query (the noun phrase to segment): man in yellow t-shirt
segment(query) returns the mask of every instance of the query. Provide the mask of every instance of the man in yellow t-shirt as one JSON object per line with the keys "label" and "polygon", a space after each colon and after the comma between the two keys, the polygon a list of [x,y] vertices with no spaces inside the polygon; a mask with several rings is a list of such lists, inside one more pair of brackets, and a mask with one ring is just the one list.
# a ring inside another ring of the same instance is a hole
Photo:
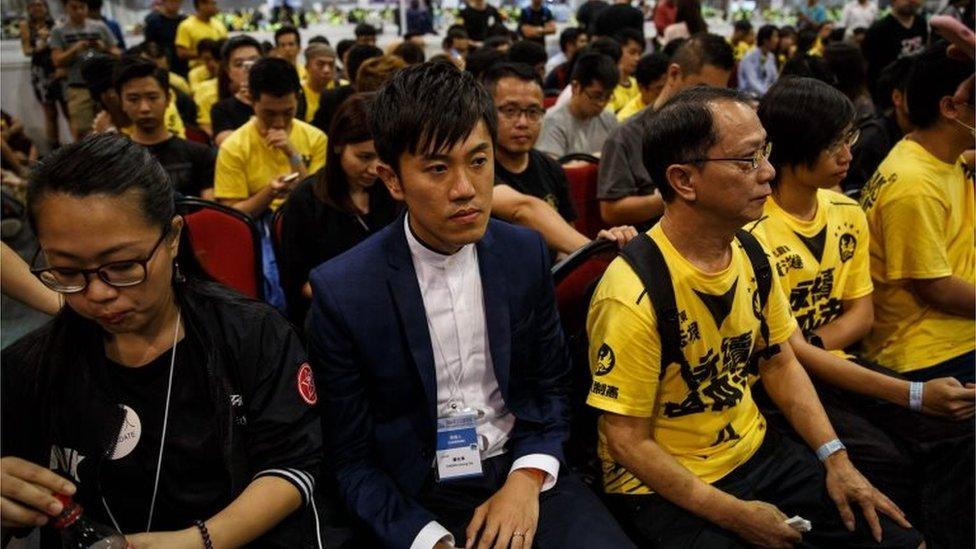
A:
{"label": "man in yellow t-shirt", "polygon": [[641,33],[634,29],[627,28],[620,31],[614,38],[621,44],[621,56],[618,62],[618,68],[620,75],[618,84],[615,88],[608,107],[616,114],[635,98],[641,95],[634,75],[639,61],[645,49],[645,42]]}
{"label": "man in yellow t-shirt", "polygon": [[[778,173],[761,219],[745,227],[770,249],[772,265],[804,336],[791,339],[793,350],[814,381],[823,406],[838,435],[860,459],[860,470],[916,522],[926,524],[925,535],[944,540],[951,546],[965,546],[966,532],[943,520],[930,519],[974,509],[972,490],[939,491],[936,486],[966,486],[967,479],[951,472],[960,469],[968,477],[972,471],[956,464],[973,460],[973,435],[970,421],[976,401],[976,388],[967,388],[950,376],[922,383],[907,381],[844,351],[858,343],[871,328],[873,315],[868,222],[856,201],[830,190],[845,178],[857,136],[855,107],[842,93],[826,83],[811,78],[792,78],[774,84],[762,98],[757,113],[770,141],[777,144],[770,161]],[[909,453],[901,448],[902,441],[917,450]],[[941,417],[933,421],[915,412]]]}
{"label": "man in yellow t-shirt", "polygon": [[[270,210],[277,209],[294,186],[308,175],[316,172],[324,165],[327,142],[325,134],[307,123],[295,119],[299,83],[294,68],[286,60],[275,58],[263,58],[255,63],[248,76],[248,85],[255,115],[248,123],[234,131],[222,144],[218,154],[215,178],[215,198],[256,218]],[[295,180],[287,177],[292,174],[299,174]]]}
{"label": "man in yellow t-shirt", "polygon": [[280,27],[274,34],[275,55],[284,59],[290,63],[295,67],[300,82],[304,81],[308,75],[305,67],[298,63],[298,57],[301,50],[301,39],[299,31],[295,27],[288,25]]}
{"label": "man in yellow t-shirt", "polygon": [[[644,163],[666,204],[663,220],[624,249],[631,257],[639,244],[659,251],[668,273],[653,272],[669,280],[675,306],[659,319],[656,310],[668,306],[654,288],[645,288],[629,258],[612,262],[593,295],[588,322],[592,382],[588,403],[604,412],[599,420],[600,452],[603,463],[605,488],[640,544],[666,548],[732,546],[745,544],[784,545],[799,543],[802,534],[785,523],[790,515],[799,515],[816,526],[801,538],[816,546],[869,546],[868,526],[887,547],[917,547],[922,540],[897,509],[855,470],[825,415],[811,383],[793,353],[789,340],[797,328],[777,278],[761,264],[763,253],[753,238],[738,228],[760,217],[774,172],[767,161],[769,150],[762,127],[747,99],[733,90],[695,87],[678,94],[646,122]],[[752,397],[751,374],[758,374],[769,397],[823,462],[826,473],[810,450],[769,430]],[[867,520],[842,519],[825,501],[825,487],[848,514],[846,501],[860,499]],[[760,276],[771,278],[765,304],[758,289]],[[896,518],[903,526],[875,516],[876,510]],[[751,261],[743,246],[758,246]],[[859,529],[851,533],[843,523],[855,523]],[[663,329],[676,335],[659,335],[659,320]]]}
{"label": "man in yellow t-shirt", "polygon": [[653,105],[663,89],[667,79],[667,72],[669,61],[667,57],[660,53],[653,53],[642,57],[638,63],[634,76],[639,94],[616,113],[618,121],[623,122],[647,107]]}
{"label": "man in yellow t-shirt", "polygon": [[228,33],[226,28],[216,17],[218,9],[216,0],[194,0],[195,14],[184,19],[177,28],[175,43],[177,50],[177,54],[180,58],[189,60],[190,67],[194,68],[202,63],[198,56],[197,46],[200,41],[206,39],[218,41],[227,37]]}
{"label": "man in yellow t-shirt", "polygon": [[920,382],[949,374],[964,383],[974,380],[974,336],[976,309],[976,277],[974,273],[974,193],[972,172],[959,159],[962,153],[973,145],[973,105],[953,102],[952,97],[957,85],[972,73],[972,66],[940,56],[938,47],[922,53],[907,84],[909,118],[916,129],[895,145],[862,191],[861,203],[866,212],[871,236],[871,275],[874,282],[875,323],[864,343],[866,356]]}
{"label": "man in yellow t-shirt", "polygon": [[219,43],[211,39],[207,38],[198,42],[197,47],[197,58],[200,62],[197,66],[189,70],[187,78],[191,90],[195,91],[198,85],[203,82],[216,77],[219,69],[220,58]]}
{"label": "man in yellow t-shirt", "polygon": [[336,87],[335,68],[337,56],[335,51],[331,46],[321,43],[311,43],[305,50],[306,66],[306,78],[301,82],[306,105],[304,121],[311,122],[314,118],[319,106],[322,92]]}

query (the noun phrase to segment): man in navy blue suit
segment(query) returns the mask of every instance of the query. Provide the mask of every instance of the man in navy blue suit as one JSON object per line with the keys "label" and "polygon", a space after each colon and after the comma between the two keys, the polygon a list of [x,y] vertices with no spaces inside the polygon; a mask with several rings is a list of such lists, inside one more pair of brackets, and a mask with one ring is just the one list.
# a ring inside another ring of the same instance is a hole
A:
{"label": "man in navy blue suit", "polygon": [[490,219],[496,122],[491,96],[472,77],[447,64],[429,63],[401,70],[376,96],[371,126],[381,164],[378,173],[395,199],[406,203],[406,212],[396,222],[348,252],[314,270],[310,279],[315,297],[308,323],[309,351],[323,395],[325,423],[333,464],[346,504],[384,546],[409,548],[486,547],[538,547],[625,548],[633,546],[594,495],[564,467],[563,445],[568,435],[569,357],[555,305],[546,245],[537,233]]}

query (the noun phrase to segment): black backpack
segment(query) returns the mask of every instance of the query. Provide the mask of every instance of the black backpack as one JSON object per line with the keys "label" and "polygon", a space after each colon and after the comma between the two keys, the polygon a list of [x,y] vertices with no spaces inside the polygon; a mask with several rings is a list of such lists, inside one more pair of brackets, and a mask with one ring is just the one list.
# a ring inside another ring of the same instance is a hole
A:
{"label": "black backpack", "polygon": [[[641,280],[654,311],[661,343],[661,361],[660,378],[663,379],[667,366],[676,362],[685,371],[691,371],[681,348],[680,325],[676,300],[669,269],[658,245],[645,233],[641,233],[621,250],[621,254]],[[766,348],[751,357],[749,373],[758,374],[758,360],[767,358],[778,353],[779,345],[769,346],[769,330],[764,313],[772,283],[772,271],[767,256],[755,236],[743,230],[738,230],[736,236],[750,260],[757,282],[758,303],[754,303],[754,311],[760,322],[760,333]]]}

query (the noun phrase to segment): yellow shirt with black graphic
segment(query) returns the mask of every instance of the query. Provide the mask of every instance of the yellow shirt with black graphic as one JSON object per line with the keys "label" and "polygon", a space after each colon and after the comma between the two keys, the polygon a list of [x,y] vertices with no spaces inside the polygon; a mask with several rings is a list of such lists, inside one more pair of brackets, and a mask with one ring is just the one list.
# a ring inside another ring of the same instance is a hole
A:
{"label": "yellow shirt with black graphic", "polygon": [[630,85],[624,86],[622,83],[617,85],[613,92],[611,99],[608,106],[615,113],[622,109],[635,97],[639,97],[640,93],[635,77],[629,77],[628,81]]}
{"label": "yellow shirt with black graphic", "polygon": [[868,249],[869,235],[866,218],[856,201],[833,191],[822,189],[817,191],[817,210],[814,218],[808,221],[798,219],[782,209],[771,196],[765,203],[763,219],[746,226],[772,253],[771,263],[788,298],[793,315],[803,332],[812,331],[833,321],[843,313],[843,301],[856,299],[872,294],[873,287],[870,275]]}
{"label": "yellow shirt with black graphic", "polygon": [[[244,200],[260,191],[276,177],[290,174],[294,171],[288,158],[280,149],[269,146],[258,128],[257,118],[253,118],[236,130],[221,144],[216,161],[214,192],[216,198]],[[325,134],[313,126],[298,120],[293,120],[289,138],[291,145],[302,158],[310,175],[324,167],[327,142]],[[275,199],[270,206],[274,211],[282,204],[284,199]]]}
{"label": "yellow shirt with black graphic", "polygon": [[973,319],[944,313],[921,301],[911,289],[911,280],[943,278],[952,275],[972,284],[976,283],[976,253],[974,249],[974,180],[961,161],[951,164],[940,161],[916,142],[906,138],[896,144],[863,189],[860,202],[866,213],[870,234],[870,269],[875,288],[873,296],[875,319],[872,329],[864,341],[865,356],[900,372],[909,372],[936,365],[974,349],[974,331],[976,324]]}
{"label": "yellow shirt with black graphic", "polygon": [[[622,257],[613,261],[598,285],[591,302],[587,324],[590,346],[589,355],[593,379],[587,402],[598,409],[627,416],[652,418],[654,441],[696,476],[708,483],[716,482],[749,459],[764,440],[766,422],[752,398],[747,367],[754,346],[763,346],[754,300],[757,283],[749,259],[737,241],[733,241],[730,265],[719,273],[703,273],[679,254],[657,224],[647,233],[659,246],[668,265],[678,307],[682,350],[690,371],[671,363],[661,375],[661,345],[654,312],[641,281]],[[784,342],[797,327],[777,277],[773,278],[765,314],[770,329],[770,345]],[[604,488],[608,493],[647,494],[652,490],[633,474],[612,460],[601,432],[598,450],[603,464]]]}
{"label": "yellow shirt with black graphic", "polygon": [[[178,25],[175,40],[175,46],[186,48],[196,56],[197,48],[199,42],[205,39],[210,39],[216,41],[227,38],[228,34],[226,27],[217,18],[211,17],[206,23],[194,15],[187,17]],[[201,64],[200,59],[192,59],[189,63],[190,67],[195,67]]]}

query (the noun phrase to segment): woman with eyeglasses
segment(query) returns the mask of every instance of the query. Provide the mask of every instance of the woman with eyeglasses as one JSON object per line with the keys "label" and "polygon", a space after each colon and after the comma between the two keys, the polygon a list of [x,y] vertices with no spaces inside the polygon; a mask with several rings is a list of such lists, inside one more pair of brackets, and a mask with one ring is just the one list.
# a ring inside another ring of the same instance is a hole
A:
{"label": "woman with eyeglasses", "polygon": [[[929,535],[928,518],[972,508],[972,487],[973,443],[971,425],[976,389],[964,387],[955,378],[942,378],[923,383],[911,383],[883,367],[846,352],[868,333],[873,323],[872,284],[867,220],[858,203],[834,190],[845,177],[851,161],[851,149],[858,137],[855,106],[842,92],[816,79],[788,77],[780,79],[761,100],[757,113],[773,146],[770,161],[777,171],[762,219],[745,227],[766,244],[772,266],[787,296],[801,331],[790,340],[800,362],[811,375],[829,417],[841,440],[850,448],[855,464],[875,486],[902,507],[915,527]],[[954,476],[965,467],[968,480]],[[764,409],[768,416],[777,416],[773,409]],[[951,485],[942,480],[947,476],[955,479]]]}
{"label": "woman with eyeglasses", "polygon": [[[37,166],[29,183],[29,218],[41,245],[31,269],[47,287],[63,295],[66,305],[51,322],[7,348],[2,355],[2,457],[0,461],[0,513],[4,530],[50,525],[63,508],[53,494],[70,495],[83,506],[86,515],[125,534],[134,547],[231,547],[254,543],[262,547],[296,547],[316,539],[314,485],[321,459],[321,436],[314,381],[301,344],[288,323],[271,308],[212,283],[200,281],[181,270],[176,258],[185,224],[175,212],[173,189],[165,172],[144,148],[118,135],[99,135],[60,149]],[[57,536],[44,528],[44,547]]]}
{"label": "woman with eyeglasses", "polygon": [[348,98],[338,110],[330,127],[325,167],[299,184],[282,207],[282,233],[279,263],[290,318],[296,326],[303,326],[306,313],[311,301],[311,291],[308,281],[310,271],[318,265],[344,252],[384,227],[397,217],[398,207],[384,186],[378,183],[376,168],[378,160],[369,126],[369,112],[374,93],[361,93]]}

